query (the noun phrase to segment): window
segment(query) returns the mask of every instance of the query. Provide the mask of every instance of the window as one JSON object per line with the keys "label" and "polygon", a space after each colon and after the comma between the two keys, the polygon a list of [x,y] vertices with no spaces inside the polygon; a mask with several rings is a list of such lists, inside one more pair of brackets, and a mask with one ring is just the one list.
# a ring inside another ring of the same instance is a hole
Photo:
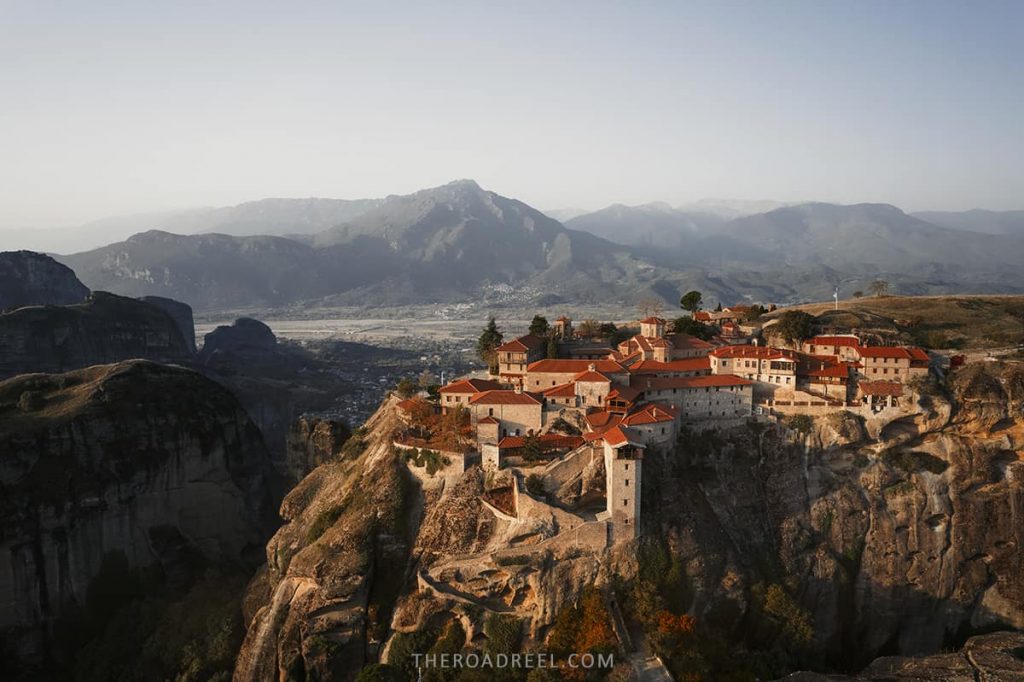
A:
{"label": "window", "polygon": [[629,500],[624,498],[623,501],[623,506],[628,506]]}
{"label": "window", "polygon": [[493,416],[494,412],[494,410],[493,408],[489,408],[488,411],[488,416]]}
{"label": "window", "polygon": [[624,484],[627,488],[629,485],[629,479],[624,479]]}
{"label": "window", "polygon": [[625,463],[624,470],[628,471],[629,469],[629,464],[627,463]]}

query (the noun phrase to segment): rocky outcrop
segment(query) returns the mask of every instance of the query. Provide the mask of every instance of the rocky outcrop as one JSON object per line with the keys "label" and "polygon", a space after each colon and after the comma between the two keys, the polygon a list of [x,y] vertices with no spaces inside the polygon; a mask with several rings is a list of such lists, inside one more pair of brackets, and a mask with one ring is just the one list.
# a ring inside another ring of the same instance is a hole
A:
{"label": "rocky outcrop", "polygon": [[0,311],[29,306],[52,305],[68,305],[82,302],[89,293],[89,289],[79,281],[72,270],[47,255],[30,251],[15,251],[13,252],[0,252]]}
{"label": "rocky outcrop", "polygon": [[190,359],[192,354],[177,324],[165,311],[149,303],[102,292],[93,292],[84,303],[62,306],[28,307],[0,314],[0,377],[33,372],[62,372],[94,365],[111,363],[129,359],[146,359],[162,361],[182,361]]}
{"label": "rocky outcrop", "polygon": [[157,296],[143,296],[140,300],[153,305],[167,312],[176,323],[189,349],[192,353],[196,352],[195,326],[192,308],[188,304],[168,298]]}
{"label": "rocky outcrop", "polygon": [[830,675],[802,672],[783,677],[784,682],[1014,682],[1024,679],[1024,633],[999,632],[970,638],[959,652],[919,657],[885,657],[877,660],[855,676]]}
{"label": "rocky outcrop", "polygon": [[386,632],[392,606],[407,580],[410,522],[415,513],[408,477],[391,448],[390,435],[398,423],[393,405],[385,405],[367,423],[367,433],[358,446],[347,446],[348,457],[319,466],[286,496],[279,512],[286,523],[266,545],[267,571],[253,582],[246,600],[248,612],[254,614],[248,624],[248,632],[236,665],[234,680],[307,679],[351,679],[370,658],[374,647]]}
{"label": "rocky outcrop", "polygon": [[47,652],[56,622],[84,613],[93,581],[109,559],[120,559],[130,571],[145,569],[168,585],[187,585],[203,565],[216,564],[253,568],[261,558],[263,544],[277,523],[267,481],[271,475],[269,459],[257,429],[228,391],[192,371],[139,360],[54,375],[24,375],[0,383],[0,545],[8,561],[0,562],[0,627],[8,654],[25,661],[53,658]]}
{"label": "rocky outcrop", "polygon": [[213,359],[217,353],[229,353],[233,354],[246,353],[260,354],[274,352],[277,341],[271,329],[264,323],[253,318],[242,317],[238,319],[231,325],[223,325],[219,326],[205,336],[200,359],[206,361]]}
{"label": "rocky outcrop", "polygon": [[658,510],[645,518],[645,533],[665,537],[686,563],[695,594],[692,612],[704,623],[716,623],[723,632],[743,640],[750,634],[740,623],[755,609],[754,586],[781,581],[810,613],[814,624],[814,648],[833,669],[859,669],[881,654],[918,655],[959,646],[970,634],[1001,628],[1024,628],[1024,525],[1024,427],[1016,369],[991,365],[970,368],[951,382],[951,393],[918,394],[918,417],[893,419],[876,440],[845,420],[822,420],[806,437],[779,429],[741,429],[711,437],[690,437],[672,457],[657,456],[645,462],[645,472],[658,469],[660,476],[644,483],[644,508]]}
{"label": "rocky outcrop", "polygon": [[351,435],[351,431],[345,423],[334,420],[304,416],[295,421],[289,432],[287,440],[287,449],[285,457],[287,469],[292,480],[299,481],[317,467],[336,458],[339,454],[341,447]]}
{"label": "rocky outcrop", "polygon": [[[325,441],[315,444],[302,443],[304,436],[300,433],[292,433],[294,423],[306,415],[329,412],[339,398],[351,389],[350,384],[339,377],[334,369],[297,344],[285,342],[279,343],[270,328],[263,322],[250,318],[241,318],[231,325],[220,326],[206,335],[197,361],[204,373],[228,388],[237,396],[246,410],[259,427],[280,475],[292,486],[321,461],[316,451]],[[343,435],[344,426],[339,424],[335,435]]]}
{"label": "rocky outcrop", "polygon": [[[920,656],[960,647],[973,635],[996,630],[1024,629],[1024,528],[1020,514],[1024,506],[1024,385],[1019,368],[989,364],[964,369],[945,386],[923,381],[908,403],[909,411],[876,414],[866,421],[849,412],[817,419],[809,433],[791,431],[782,424],[756,423],[708,433],[685,432],[675,450],[653,448],[644,458],[641,534],[684,568],[687,607],[705,633],[752,657],[788,651],[778,640],[779,622],[765,615],[765,591],[769,586],[793,598],[792,612],[805,611],[810,633],[807,647],[820,669],[859,671],[880,656]],[[402,465],[386,447],[397,418],[389,401],[367,426],[365,453],[314,469],[287,498],[281,512],[289,521],[268,546],[269,577],[253,584],[253,613],[236,680],[253,680],[304,672],[325,679],[347,679],[395,636],[458,621],[474,647],[483,642],[482,613],[520,618],[529,647],[539,645],[558,613],[590,585],[609,586],[616,576],[628,582],[643,571],[637,546],[607,547],[605,522],[571,513],[572,503],[597,490],[601,467],[582,467],[570,489],[554,480],[546,500],[513,485],[511,472],[488,475],[473,467],[458,479],[403,488]],[[906,661],[887,659],[874,667],[898,680]],[[405,541],[381,520],[408,518]],[[800,654],[778,659],[777,674],[799,667]],[[504,513],[485,503],[489,492],[497,504],[499,491],[512,497]],[[374,589],[389,584],[390,601],[374,601]],[[986,651],[980,640],[972,640],[965,651]],[[383,606],[396,604],[389,622]]]}

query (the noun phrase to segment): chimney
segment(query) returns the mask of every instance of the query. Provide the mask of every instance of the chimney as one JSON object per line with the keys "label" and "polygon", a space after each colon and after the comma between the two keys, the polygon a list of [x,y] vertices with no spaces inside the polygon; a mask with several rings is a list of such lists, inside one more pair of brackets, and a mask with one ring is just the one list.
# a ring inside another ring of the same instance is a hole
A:
{"label": "chimney", "polygon": [[589,371],[596,371],[596,364],[594,363],[589,363],[588,368]]}
{"label": "chimney", "polygon": [[520,394],[523,392],[523,388],[521,384],[515,384],[514,387],[514,391],[516,394]]}

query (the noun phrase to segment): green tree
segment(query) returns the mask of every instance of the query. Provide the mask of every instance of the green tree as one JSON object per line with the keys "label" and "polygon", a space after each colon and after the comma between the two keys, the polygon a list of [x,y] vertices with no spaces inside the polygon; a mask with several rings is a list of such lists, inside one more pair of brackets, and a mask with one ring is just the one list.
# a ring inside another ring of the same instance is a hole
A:
{"label": "green tree", "polygon": [[396,392],[401,398],[406,399],[414,395],[418,389],[418,384],[408,377],[404,377],[396,384]]}
{"label": "green tree", "polygon": [[496,349],[503,343],[503,336],[496,323],[495,318],[491,315],[478,340],[476,349],[479,358],[486,363],[493,371],[497,366],[497,360]]}
{"label": "green tree", "polygon": [[688,334],[700,338],[704,340],[708,340],[714,336],[715,331],[714,327],[699,322],[691,317],[686,316],[682,316],[673,321],[672,328],[675,333]]}
{"label": "green tree", "polygon": [[549,324],[547,320],[544,316],[538,314],[533,317],[529,327],[529,333],[538,336],[546,336],[549,331]]}
{"label": "green tree", "polygon": [[719,302],[716,307],[715,310],[717,312],[721,312],[722,310],[722,306],[721,302]]}
{"label": "green tree", "polygon": [[614,339],[618,331],[618,327],[612,322],[604,322],[599,324],[598,331],[600,337],[610,342]]}
{"label": "green tree", "polygon": [[856,299],[862,298],[864,294],[863,295],[863,291],[858,290],[853,292],[852,296]]}
{"label": "green tree", "polygon": [[680,300],[680,307],[683,309],[693,313],[701,309],[702,297],[701,291],[691,290],[682,296]]}
{"label": "green tree", "polygon": [[871,293],[877,297],[885,296],[889,291],[890,286],[888,282],[881,279],[879,279],[872,282],[869,286]]}
{"label": "green tree", "polygon": [[814,335],[816,326],[816,318],[805,312],[797,310],[790,310],[781,315],[778,322],[771,328],[773,334],[779,336],[788,343],[796,343]]}
{"label": "green tree", "polygon": [[743,321],[748,323],[757,321],[757,320],[768,311],[763,305],[756,304],[751,306],[750,310],[743,315]]}
{"label": "green tree", "polygon": [[558,341],[556,337],[552,335],[548,338],[547,342],[546,357],[550,359],[556,359],[558,356]]}

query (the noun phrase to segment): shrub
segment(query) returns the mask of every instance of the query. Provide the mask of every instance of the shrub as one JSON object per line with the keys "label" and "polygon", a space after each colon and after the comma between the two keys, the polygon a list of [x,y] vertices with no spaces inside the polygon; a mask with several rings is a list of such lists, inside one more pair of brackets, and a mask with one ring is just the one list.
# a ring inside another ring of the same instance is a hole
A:
{"label": "shrub", "polygon": [[909,474],[925,471],[935,474],[942,474],[948,467],[948,463],[938,458],[923,452],[892,449],[883,453],[883,460],[892,467]]}
{"label": "shrub", "polygon": [[528,492],[535,496],[541,497],[545,495],[545,490],[543,477],[537,474],[532,474],[527,477],[525,484]]}
{"label": "shrub", "polygon": [[765,594],[764,608],[766,613],[774,618],[780,623],[783,633],[790,642],[798,647],[805,647],[812,642],[814,635],[813,619],[808,611],[804,609],[778,584],[771,584]]}
{"label": "shrub", "polygon": [[344,505],[339,505],[320,512],[307,532],[307,543],[312,543],[319,539],[327,529],[333,526],[341,516],[344,511]]}
{"label": "shrub", "polygon": [[814,422],[814,418],[809,415],[803,414],[796,414],[788,417],[785,422],[788,427],[802,435],[806,435],[810,433],[813,428]]}

